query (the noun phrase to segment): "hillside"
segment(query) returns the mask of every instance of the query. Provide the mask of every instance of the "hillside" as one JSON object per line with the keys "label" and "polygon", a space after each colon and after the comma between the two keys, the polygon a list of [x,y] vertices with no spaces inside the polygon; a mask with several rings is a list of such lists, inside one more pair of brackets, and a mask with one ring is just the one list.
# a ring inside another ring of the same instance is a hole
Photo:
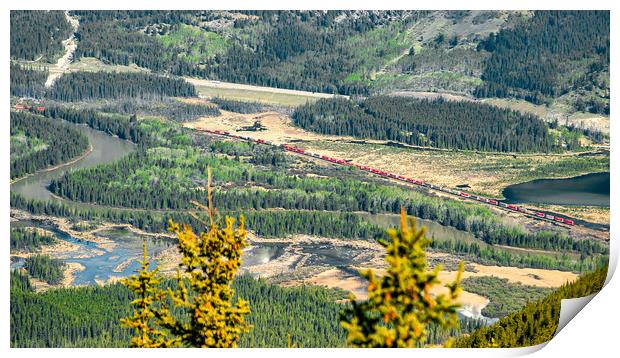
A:
{"label": "hillside", "polygon": [[[556,12],[464,11],[245,11],[72,11],[71,15],[79,18],[76,59],[94,57],[108,64],[124,66],[135,65],[155,72],[306,91],[359,95],[429,91],[461,94],[467,96],[521,98],[536,104],[545,104],[551,108],[550,119],[558,118],[559,114],[587,113],[609,116],[609,13],[602,11]],[[11,31],[11,59],[50,62],[62,51],[58,40],[71,28],[59,12],[34,20],[57,25],[58,32],[37,46],[22,50],[19,44],[31,43],[34,37],[42,38],[30,30]],[[26,27],[31,15],[15,12],[12,17],[13,28]]]}

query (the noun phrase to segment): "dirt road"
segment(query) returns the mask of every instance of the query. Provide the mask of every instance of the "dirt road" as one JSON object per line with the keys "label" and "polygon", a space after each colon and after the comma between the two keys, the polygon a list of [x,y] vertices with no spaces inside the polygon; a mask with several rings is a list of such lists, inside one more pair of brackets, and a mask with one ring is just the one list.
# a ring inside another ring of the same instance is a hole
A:
{"label": "dirt road", "polygon": [[65,49],[65,54],[59,59],[55,65],[50,66],[49,70],[49,74],[45,84],[45,88],[50,88],[57,79],[65,73],[68,69],[73,60],[73,56],[77,48],[77,40],[74,35],[77,30],[79,26],[79,20],[75,17],[70,16],[68,11],[65,11],[65,16],[67,20],[72,26],[73,32],[70,37],[62,42]]}

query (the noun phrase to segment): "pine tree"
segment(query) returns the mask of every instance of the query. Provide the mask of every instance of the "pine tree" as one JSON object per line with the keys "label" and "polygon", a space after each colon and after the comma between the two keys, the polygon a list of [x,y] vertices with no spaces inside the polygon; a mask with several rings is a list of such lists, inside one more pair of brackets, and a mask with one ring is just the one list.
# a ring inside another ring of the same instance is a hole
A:
{"label": "pine tree", "polygon": [[426,327],[431,322],[442,328],[458,327],[457,307],[455,301],[460,291],[460,278],[463,268],[461,263],[455,282],[448,285],[449,295],[440,295],[433,297],[430,292],[432,287],[439,282],[437,277],[441,267],[437,266],[433,271],[428,271],[425,250],[430,242],[424,235],[425,229],[417,230],[415,221],[411,220],[408,228],[404,209],[401,209],[401,231],[393,229],[388,230],[390,241],[381,240],[380,242],[387,250],[386,260],[389,266],[385,275],[380,280],[371,269],[361,273],[368,281],[368,300],[359,303],[352,298],[352,306],[343,313],[342,325],[348,332],[347,342],[354,347],[416,347],[425,342],[427,333]]}
{"label": "pine tree", "polygon": [[143,245],[143,261],[140,262],[141,270],[136,274],[121,281],[126,286],[134,293],[137,298],[130,303],[135,309],[132,316],[121,319],[121,324],[126,327],[133,328],[136,334],[131,340],[131,347],[153,348],[170,347],[175,345],[177,341],[166,338],[166,333],[153,326],[153,322],[155,318],[157,309],[154,304],[162,301],[165,296],[165,292],[158,288],[161,278],[158,274],[158,268],[149,271],[149,263],[147,257],[146,241]]}
{"label": "pine tree", "polygon": [[239,219],[239,225],[234,229],[235,219],[226,217],[224,229],[220,229],[216,219],[211,198],[211,170],[209,166],[208,171],[208,207],[195,203],[200,208],[208,212],[209,216],[208,231],[195,234],[190,226],[177,224],[170,219],[169,230],[177,234],[179,241],[178,245],[182,258],[177,271],[176,288],[164,290],[158,287],[160,280],[156,270],[149,272],[145,254],[142,269],[136,276],[132,276],[125,284],[140,297],[133,302],[137,308],[133,316],[123,320],[124,324],[134,328],[140,335],[132,339],[132,345],[138,347],[168,347],[172,346],[193,347],[235,347],[242,333],[248,332],[252,327],[243,318],[250,312],[249,302],[239,298],[233,303],[234,291],[231,286],[241,263],[242,251],[246,244],[246,234],[243,215]]}

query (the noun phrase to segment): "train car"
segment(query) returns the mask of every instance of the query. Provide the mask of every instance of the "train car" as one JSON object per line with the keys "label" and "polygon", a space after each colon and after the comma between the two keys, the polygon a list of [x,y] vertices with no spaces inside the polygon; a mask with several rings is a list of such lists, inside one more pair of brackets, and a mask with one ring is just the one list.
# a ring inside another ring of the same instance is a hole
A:
{"label": "train car", "polygon": [[15,109],[20,110],[25,109],[25,106],[20,104],[16,104],[14,107]]}
{"label": "train car", "polygon": [[41,106],[36,107],[36,110],[39,111],[44,111],[45,109],[45,107]]}
{"label": "train car", "polygon": [[560,217],[556,216],[554,219],[554,221],[563,223],[564,221],[564,219]]}
{"label": "train car", "polygon": [[424,185],[424,181],[420,180],[414,180],[415,184],[420,185]]}
{"label": "train car", "polygon": [[463,197],[468,198],[470,197],[470,194],[463,192],[459,192],[459,195]]}
{"label": "train car", "polygon": [[226,131],[223,131],[223,134],[228,135],[230,135],[230,132]]}
{"label": "train car", "polygon": [[545,217],[545,214],[541,212],[535,212],[535,214],[534,212],[535,216],[543,218]]}
{"label": "train car", "polygon": [[498,201],[493,199],[489,199],[489,204],[495,205],[499,205],[499,202]]}
{"label": "train car", "polygon": [[502,202],[498,202],[498,205],[503,208],[507,208],[508,206],[507,204]]}
{"label": "train car", "polygon": [[569,219],[564,219],[564,223],[571,226],[574,226],[574,221]]}
{"label": "train car", "polygon": [[517,211],[518,210],[516,205],[510,204],[508,204],[507,207],[509,209]]}
{"label": "train car", "polygon": [[312,156],[317,158],[321,158],[321,156],[319,154],[313,153]]}
{"label": "train car", "polygon": [[[258,139],[255,141],[261,144],[264,144],[265,142],[266,141],[262,139]],[[286,148],[285,146],[284,148]]]}
{"label": "train car", "polygon": [[551,220],[555,219],[554,218],[554,216],[549,214],[545,214],[545,218]]}

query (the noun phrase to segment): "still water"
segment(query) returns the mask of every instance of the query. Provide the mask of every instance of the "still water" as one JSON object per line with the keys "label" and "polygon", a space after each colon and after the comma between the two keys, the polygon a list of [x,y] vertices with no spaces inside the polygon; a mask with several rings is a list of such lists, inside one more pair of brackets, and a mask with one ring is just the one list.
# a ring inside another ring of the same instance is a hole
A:
{"label": "still water", "polygon": [[594,173],[566,179],[542,179],[514,185],[508,187],[504,189],[503,193],[507,203],[536,203],[562,205],[610,206],[610,172],[605,173]]}

